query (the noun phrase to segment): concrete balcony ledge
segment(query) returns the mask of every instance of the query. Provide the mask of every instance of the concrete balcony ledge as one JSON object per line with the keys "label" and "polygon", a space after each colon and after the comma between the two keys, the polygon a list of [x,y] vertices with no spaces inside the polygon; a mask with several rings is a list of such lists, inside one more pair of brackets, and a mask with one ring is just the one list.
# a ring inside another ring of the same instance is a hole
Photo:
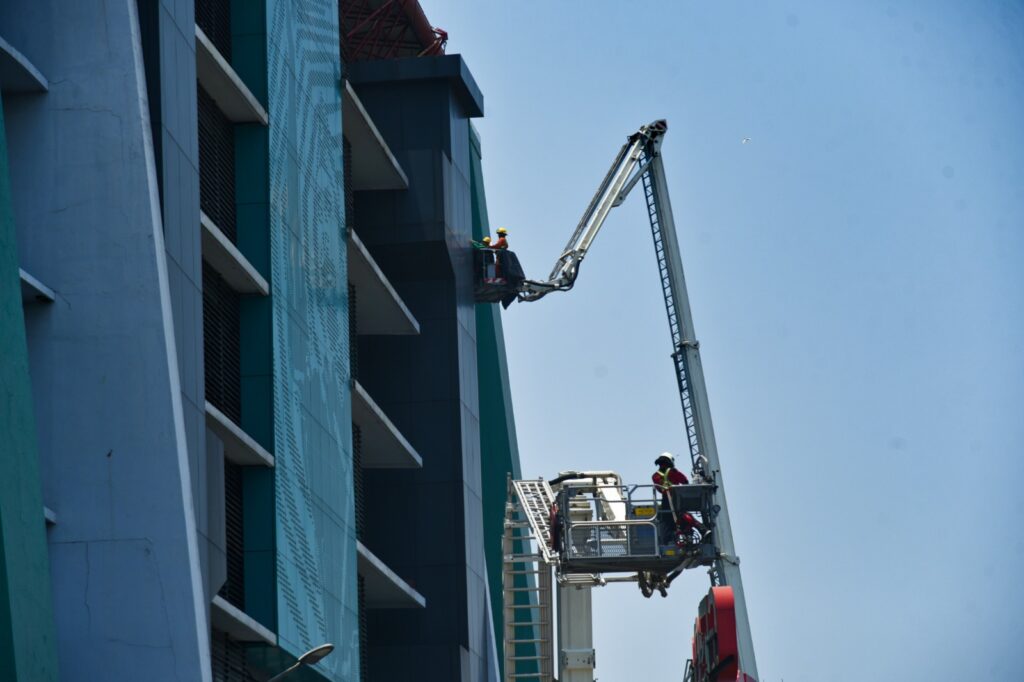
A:
{"label": "concrete balcony ledge", "polygon": [[409,185],[408,178],[389,148],[350,84],[344,80],[342,117],[343,131],[345,137],[351,145],[352,159],[352,187],[354,191],[371,190],[396,190],[407,189]]}
{"label": "concrete balcony ledge", "polygon": [[258,123],[267,126],[269,120],[267,112],[223,56],[200,28],[195,26],[197,78],[204,90],[211,96],[228,119],[236,123]]}
{"label": "concrete balcony ledge", "polygon": [[426,608],[426,599],[414,589],[364,546],[361,542],[357,541],[357,572],[364,580],[366,603],[368,609]]}
{"label": "concrete balcony ledge", "polygon": [[42,74],[23,54],[8,43],[4,38],[0,35],[0,91],[7,93],[39,93],[48,91],[48,81]]}
{"label": "concrete balcony ledge", "polygon": [[411,335],[418,334],[420,330],[419,323],[408,309],[354,231],[349,229],[348,250],[348,279],[357,289],[358,300],[357,311],[357,328],[360,335]]}
{"label": "concrete balcony ledge", "polygon": [[352,421],[360,427],[362,438],[362,464],[364,468],[401,469],[422,468],[422,460],[420,456],[358,382],[354,380],[352,395]]}
{"label": "concrete balcony ledge", "polygon": [[53,290],[43,284],[37,279],[23,269],[19,268],[20,281],[21,285],[21,295],[23,304],[28,303],[52,303],[55,299],[55,294]]}
{"label": "concrete balcony ledge", "polygon": [[213,628],[225,633],[237,641],[264,644],[270,646],[277,646],[277,635],[271,631],[243,611],[217,594],[211,602],[211,624]]}
{"label": "concrete balcony ledge", "polygon": [[241,294],[269,295],[269,284],[212,220],[205,213],[200,212],[202,239],[202,257],[235,291]]}
{"label": "concrete balcony ledge", "polygon": [[216,407],[206,400],[205,404],[206,424],[223,442],[225,458],[236,464],[244,466],[256,466],[275,467],[274,457],[228,417]]}

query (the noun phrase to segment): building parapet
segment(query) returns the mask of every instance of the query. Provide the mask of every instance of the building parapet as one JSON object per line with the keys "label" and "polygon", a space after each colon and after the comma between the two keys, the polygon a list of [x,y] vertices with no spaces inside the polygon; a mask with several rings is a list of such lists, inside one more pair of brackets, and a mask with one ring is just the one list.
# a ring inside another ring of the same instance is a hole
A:
{"label": "building parapet", "polygon": [[358,62],[348,65],[348,77],[354,85],[359,86],[380,83],[393,83],[399,81],[413,81],[442,79],[450,81],[453,92],[465,109],[467,117],[474,118],[483,116],[484,106],[483,96],[465,62],[459,54],[441,56]]}

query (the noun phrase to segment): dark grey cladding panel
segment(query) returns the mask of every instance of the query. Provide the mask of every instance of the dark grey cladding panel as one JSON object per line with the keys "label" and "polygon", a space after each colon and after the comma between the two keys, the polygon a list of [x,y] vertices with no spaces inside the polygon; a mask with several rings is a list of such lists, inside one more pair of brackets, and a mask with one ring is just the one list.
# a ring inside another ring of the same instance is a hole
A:
{"label": "dark grey cladding panel", "polygon": [[453,54],[441,56],[358,62],[349,65],[347,74],[350,81],[357,86],[367,86],[379,84],[410,83],[427,80],[445,80],[469,117],[483,117],[483,96],[461,55]]}
{"label": "dark grey cladding panel", "polygon": [[[423,468],[417,471],[366,470],[364,480],[367,510],[366,545],[426,598],[428,608],[417,611],[370,611],[370,674],[373,679],[476,680],[482,663],[476,624],[484,617],[483,548],[478,493],[480,485],[475,330],[468,257],[471,232],[468,117],[479,115],[483,100],[458,55],[440,58],[352,65],[352,80],[365,106],[409,178],[409,190],[355,193],[355,221],[359,235],[420,324],[420,335],[404,337],[362,337],[359,342],[360,382],[422,456]],[[400,657],[391,646],[400,646]]]}
{"label": "dark grey cladding panel", "polygon": [[[415,589],[426,598],[428,606],[426,610],[371,610],[369,621],[371,642],[388,641],[395,644],[448,646],[455,642],[459,635],[459,626],[457,614],[464,613],[464,572],[453,571],[447,566],[421,567],[418,572]],[[430,603],[435,604],[437,613],[430,616]],[[401,676],[393,679],[421,679],[407,676]]]}
{"label": "dark grey cladding panel", "polygon": [[[443,241],[428,241],[417,239],[408,239],[414,248],[410,248],[410,244],[377,243],[363,239],[364,243],[371,252],[374,260],[386,275],[398,294],[416,319],[420,320],[421,311],[417,308],[429,309],[437,303],[424,303],[423,297],[415,296],[416,287],[420,282],[451,280],[454,276],[453,265]],[[425,232],[431,229],[442,230],[442,225],[432,228],[421,223],[393,227],[395,233]],[[379,240],[381,231],[374,228],[370,230]],[[357,212],[360,203],[357,198]],[[358,234],[362,240],[362,231]]]}
{"label": "dark grey cladding panel", "polygon": [[[398,192],[359,192],[355,196],[356,215],[361,237],[368,246],[434,241],[449,241],[449,250],[460,248],[471,233],[468,170],[468,119],[482,114],[482,96],[459,54],[442,57],[352,64],[350,77],[364,105],[410,180],[409,189]],[[416,273],[406,279],[438,276],[423,266],[410,268],[407,263],[396,276],[406,271]],[[444,260],[433,261],[443,268]]]}
{"label": "dark grey cladding panel", "polygon": [[[399,645],[375,646],[370,644],[370,655],[369,676],[371,680],[417,680],[417,682],[449,682],[468,679],[475,679],[462,676],[457,648],[428,645],[409,646]],[[387,642],[386,638],[377,641]]]}

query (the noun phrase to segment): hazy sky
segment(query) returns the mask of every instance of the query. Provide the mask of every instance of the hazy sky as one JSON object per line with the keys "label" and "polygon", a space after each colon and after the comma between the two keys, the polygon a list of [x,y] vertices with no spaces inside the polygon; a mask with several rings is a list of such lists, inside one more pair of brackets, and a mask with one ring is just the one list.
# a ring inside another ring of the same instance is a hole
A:
{"label": "hazy sky", "polygon": [[[421,0],[432,22],[450,31],[449,53],[462,52],[485,95],[486,118],[479,120],[491,224],[506,227],[529,276],[545,276],[621,142],[641,124],[664,116],[670,123],[664,154],[744,579],[762,682],[998,680],[1024,679],[1024,342],[1024,3],[987,0],[892,2],[853,1]],[[669,339],[642,197],[639,193],[612,215],[582,268],[576,289],[503,313],[523,474],[550,477],[563,468],[612,468],[639,482],[650,475],[658,451],[686,452],[670,357]],[[680,578],[666,599],[645,600],[633,586],[596,590],[594,604],[598,677],[607,682],[680,679],[698,602],[708,587],[704,572]]]}

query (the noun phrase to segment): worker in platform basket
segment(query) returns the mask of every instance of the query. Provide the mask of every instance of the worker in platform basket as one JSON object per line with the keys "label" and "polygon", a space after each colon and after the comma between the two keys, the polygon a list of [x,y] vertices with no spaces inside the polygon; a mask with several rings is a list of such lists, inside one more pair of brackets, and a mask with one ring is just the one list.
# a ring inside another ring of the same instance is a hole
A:
{"label": "worker in platform basket", "polygon": [[664,452],[654,461],[658,469],[652,476],[653,484],[662,492],[662,499],[659,514],[659,542],[663,545],[678,543],[692,537],[692,530],[697,521],[689,514],[683,510],[675,511],[671,497],[673,486],[688,485],[688,479],[682,472],[675,468],[673,455],[668,452]]}
{"label": "worker in platform basket", "polygon": [[479,254],[477,261],[482,271],[476,276],[484,282],[494,281],[494,268],[495,258],[492,249],[490,236],[484,236],[480,242],[471,239],[471,245]]}
{"label": "worker in platform basket", "polygon": [[508,245],[507,236],[508,232],[506,228],[501,227],[496,230],[498,236],[498,240],[492,244],[492,248],[497,249],[508,249]]}
{"label": "worker in platform basket", "polygon": [[[503,227],[499,227],[496,231],[498,236],[497,240],[491,244],[491,248],[496,251],[508,251],[507,229]],[[497,282],[505,283],[505,265],[503,255],[496,252],[495,265],[495,270],[494,277]]]}

